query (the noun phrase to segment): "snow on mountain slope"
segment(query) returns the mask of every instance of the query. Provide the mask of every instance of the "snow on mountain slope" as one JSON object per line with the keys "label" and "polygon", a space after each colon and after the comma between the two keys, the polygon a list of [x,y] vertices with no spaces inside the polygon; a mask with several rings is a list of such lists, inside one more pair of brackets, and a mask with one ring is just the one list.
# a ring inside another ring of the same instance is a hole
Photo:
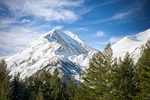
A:
{"label": "snow on mountain slope", "polygon": [[9,57],[5,59],[9,70],[11,71],[10,74],[15,74],[13,73],[19,72],[21,77],[24,78],[29,76],[33,74],[37,74],[41,72],[43,70],[49,70],[50,73],[53,73],[54,69],[57,68],[59,72],[63,75],[65,74],[66,75],[71,76],[73,75],[78,76],[78,74],[82,73],[82,70],[87,67],[88,67],[89,59],[96,51],[91,48],[84,43],[79,37],[68,31],[53,30],[40,37],[26,47],[19,53],[18,53],[13,56]]}
{"label": "snow on mountain slope", "polygon": [[150,36],[150,29],[147,30],[143,32],[141,32],[133,36],[127,36],[122,39],[112,46],[114,58],[115,57],[119,58],[118,57],[124,58],[124,57],[127,51],[128,52],[131,54],[131,58],[132,56],[134,60],[136,63],[140,55],[140,52],[141,46],[145,44],[148,40]]}

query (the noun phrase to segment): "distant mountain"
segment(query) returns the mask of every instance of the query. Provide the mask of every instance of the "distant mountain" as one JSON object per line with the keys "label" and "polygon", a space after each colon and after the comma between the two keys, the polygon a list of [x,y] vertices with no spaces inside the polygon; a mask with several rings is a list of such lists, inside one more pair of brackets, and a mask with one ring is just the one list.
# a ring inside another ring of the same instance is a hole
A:
{"label": "distant mountain", "polygon": [[[85,68],[88,68],[89,60],[89,58],[91,58],[93,54],[97,52],[98,51],[90,47],[86,44],[79,37],[68,31],[54,30],[53,30],[40,37],[26,47],[20,52],[14,55],[15,56],[5,57],[5,58],[8,68],[11,72],[9,73],[13,75],[18,72],[20,73],[21,78],[24,78],[29,76],[38,74],[42,71],[44,70],[48,70],[52,74],[55,68],[56,69],[57,68],[60,73],[60,75],[65,75],[68,77],[74,76],[77,80],[79,75]],[[113,52],[113,56],[119,58],[119,57],[123,58],[125,56],[126,52],[129,52],[133,58],[136,63],[138,59],[140,56],[140,50],[142,46],[146,43],[150,36],[150,29],[149,29],[145,31],[137,34],[133,36],[127,36],[122,39],[112,46]]]}
{"label": "distant mountain", "polygon": [[89,60],[96,51],[96,50],[90,47],[83,42],[79,37],[68,31],[54,30],[53,30],[40,37],[26,47],[20,52],[14,55],[5,59],[7,63],[8,68],[11,72],[9,73],[13,75],[14,73],[19,72],[22,79],[23,78],[27,77],[33,74],[37,74],[41,72],[43,70],[49,70],[50,73],[53,73],[54,69],[57,68],[61,75],[67,75],[68,77],[73,76],[78,77],[79,74],[83,72],[81,71],[88,67]]}
{"label": "distant mountain", "polygon": [[127,51],[128,52],[130,53],[132,58],[133,58],[136,63],[137,61],[140,56],[140,51],[142,46],[146,44],[146,43],[150,37],[150,29],[149,29],[143,32],[141,32],[133,36],[127,36],[122,39],[112,46],[113,52],[114,57],[118,57],[119,59],[119,57],[124,58],[124,57]]}

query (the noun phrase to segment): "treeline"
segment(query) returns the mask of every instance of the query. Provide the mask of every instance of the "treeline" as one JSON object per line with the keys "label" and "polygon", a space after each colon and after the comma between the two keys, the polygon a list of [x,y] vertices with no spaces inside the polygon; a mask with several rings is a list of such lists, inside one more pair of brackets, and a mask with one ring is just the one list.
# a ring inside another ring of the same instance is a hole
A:
{"label": "treeline", "polygon": [[93,56],[90,60],[88,69],[86,69],[80,77],[79,84],[75,84],[75,79],[73,78],[68,81],[63,77],[59,77],[59,73],[56,68],[52,76],[49,72],[49,70],[41,72],[42,73],[36,76],[31,76],[22,80],[21,81],[19,73],[14,76],[9,76],[9,71],[5,68],[7,68],[6,62],[3,60],[1,60],[0,65],[0,100],[149,100],[150,98],[150,41],[148,41],[144,47],[143,45],[141,52],[141,56],[136,64],[133,61],[128,52],[127,52],[125,57],[123,58],[125,59],[118,58],[120,59],[114,58],[112,57],[113,53],[112,49],[109,42],[108,44],[103,52],[100,51],[93,55]]}

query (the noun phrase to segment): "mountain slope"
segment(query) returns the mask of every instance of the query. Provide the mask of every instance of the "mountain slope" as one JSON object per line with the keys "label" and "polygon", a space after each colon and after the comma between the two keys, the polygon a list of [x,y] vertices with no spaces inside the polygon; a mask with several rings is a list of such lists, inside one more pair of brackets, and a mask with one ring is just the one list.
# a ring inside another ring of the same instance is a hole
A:
{"label": "mountain slope", "polygon": [[13,56],[9,57],[5,59],[7,63],[8,67],[8,69],[12,72],[9,74],[13,74],[17,72],[20,72],[21,75],[19,75],[23,78],[27,77],[33,74],[37,74],[41,72],[43,70],[49,70],[50,73],[54,73],[53,72],[56,67],[61,74],[62,75],[66,75],[71,76],[73,75],[78,76],[78,74],[82,73],[82,69],[88,67],[89,58],[93,55],[96,51],[86,45],[79,37],[68,31],[53,30],[40,37],[30,44],[19,53]]}
{"label": "mountain slope", "polygon": [[119,57],[124,58],[124,57],[127,51],[128,52],[129,52],[133,58],[136,63],[140,55],[140,50],[143,45],[145,45],[145,44],[148,40],[150,36],[150,29],[149,29],[143,32],[141,32],[133,36],[127,36],[122,39],[112,46],[112,47],[114,54],[113,53],[114,57]]}

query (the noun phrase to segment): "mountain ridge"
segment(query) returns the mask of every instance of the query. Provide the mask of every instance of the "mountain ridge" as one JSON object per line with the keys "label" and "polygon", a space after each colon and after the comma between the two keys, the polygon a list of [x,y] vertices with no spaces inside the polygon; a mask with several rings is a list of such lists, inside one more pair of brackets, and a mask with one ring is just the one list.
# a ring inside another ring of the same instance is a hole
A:
{"label": "mountain ridge", "polygon": [[[28,77],[34,74],[38,74],[43,70],[48,70],[52,74],[55,68],[56,69],[57,68],[61,75],[66,75],[70,77],[74,76],[78,81],[79,77],[79,74],[82,74],[82,71],[89,67],[89,60],[92,56],[93,54],[97,52],[98,51],[90,47],[82,40],[79,37],[68,31],[63,31],[55,29],[51,31],[38,38],[34,41],[28,45],[20,52],[14,55],[9,57],[5,57],[6,62],[8,66],[8,68],[11,72],[9,73],[13,75],[17,72],[19,72],[22,79],[23,78]],[[121,57],[123,59],[127,51],[128,51],[135,62],[135,64],[140,56],[140,51],[142,46],[146,43],[150,36],[150,29],[149,29],[145,31],[132,36],[127,36],[122,39],[112,46],[113,52],[113,57],[117,57],[117,58]]]}
{"label": "mountain ridge", "polygon": [[113,52],[114,57],[120,58],[118,57],[124,58],[124,57],[127,51],[128,52],[130,53],[132,58],[133,58],[136,63],[137,61],[140,56],[141,47],[146,44],[146,43],[150,37],[150,29],[148,29],[142,32],[139,32],[139,33],[132,36],[127,36],[122,39],[112,46]]}
{"label": "mountain ridge", "polygon": [[62,75],[67,75],[71,76],[73,75],[77,76],[81,73],[83,69],[88,67],[89,58],[93,57],[92,56],[96,51],[86,45],[79,37],[68,31],[53,30],[38,38],[27,46],[20,52],[10,57],[6,58],[6,62],[8,66],[8,68],[11,72],[9,73],[13,75],[15,72],[19,72],[22,79],[23,78],[24,78],[32,75],[43,70],[50,70],[48,71],[52,74],[55,68],[56,69],[57,68]]}

